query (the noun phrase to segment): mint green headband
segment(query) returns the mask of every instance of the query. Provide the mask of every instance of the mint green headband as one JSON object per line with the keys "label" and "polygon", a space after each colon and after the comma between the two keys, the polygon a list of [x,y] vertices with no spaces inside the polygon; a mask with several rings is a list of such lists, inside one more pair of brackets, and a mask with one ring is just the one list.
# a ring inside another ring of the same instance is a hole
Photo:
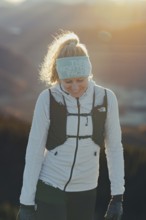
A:
{"label": "mint green headband", "polygon": [[58,58],[56,61],[56,69],[60,80],[61,79],[74,78],[83,77],[87,77],[91,74],[91,70],[92,68],[91,63],[88,56],[72,56],[74,57],[70,57]]}

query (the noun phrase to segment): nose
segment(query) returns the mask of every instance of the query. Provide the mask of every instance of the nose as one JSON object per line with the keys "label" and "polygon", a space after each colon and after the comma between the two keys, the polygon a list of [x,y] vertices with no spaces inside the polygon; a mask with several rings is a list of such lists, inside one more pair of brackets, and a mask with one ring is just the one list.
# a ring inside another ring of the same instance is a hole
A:
{"label": "nose", "polygon": [[73,91],[77,91],[79,89],[79,85],[77,83],[73,83],[72,85],[72,89]]}

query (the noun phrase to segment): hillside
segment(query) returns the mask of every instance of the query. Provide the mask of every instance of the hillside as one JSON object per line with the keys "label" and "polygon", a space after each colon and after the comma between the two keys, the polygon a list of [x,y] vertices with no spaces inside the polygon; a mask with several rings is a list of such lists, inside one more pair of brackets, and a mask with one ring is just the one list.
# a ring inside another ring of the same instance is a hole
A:
{"label": "hillside", "polygon": [[0,186],[0,205],[4,202],[9,201],[10,203],[17,204],[21,186],[22,184],[22,174],[24,166],[24,158],[28,136],[28,134],[30,129],[30,125],[23,121],[10,116],[5,116],[7,115],[0,114],[0,168],[1,177]]}
{"label": "hillside", "polygon": [[[11,220],[15,219],[16,215],[17,208],[19,204],[19,200],[20,192],[22,184],[22,178],[24,166],[24,161],[28,136],[30,128],[30,124],[16,118],[0,114],[0,171],[1,175],[0,188],[0,219],[5,220]],[[123,140],[125,163],[125,169],[126,189],[124,197],[124,216],[123,220],[127,220],[132,219],[137,220],[144,220],[143,216],[146,214],[145,209],[145,201],[146,195],[145,191],[146,177],[145,173],[146,165],[145,163],[146,159],[146,151],[145,147],[146,143],[145,134],[145,130],[129,128],[125,127],[127,128],[122,128],[123,134]],[[110,198],[109,197],[110,193],[109,188],[109,182],[107,174],[107,168],[104,151],[101,149],[100,166],[101,164],[100,170],[99,185],[97,191],[97,205],[96,209],[97,213],[95,220],[102,220],[105,211]]]}

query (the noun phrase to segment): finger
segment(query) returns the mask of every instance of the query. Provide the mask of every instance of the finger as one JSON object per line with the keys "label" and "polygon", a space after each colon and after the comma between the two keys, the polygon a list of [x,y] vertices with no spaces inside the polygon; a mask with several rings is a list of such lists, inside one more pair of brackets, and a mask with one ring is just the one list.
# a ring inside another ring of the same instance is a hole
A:
{"label": "finger", "polygon": [[112,216],[107,216],[106,215],[105,220],[114,220]]}
{"label": "finger", "polygon": [[16,220],[20,220],[20,210],[19,210],[17,215]]}
{"label": "finger", "polygon": [[121,214],[120,216],[118,216],[117,220],[121,220],[122,216]]}
{"label": "finger", "polygon": [[119,216],[115,215],[112,219],[113,220],[121,220],[121,216]]}

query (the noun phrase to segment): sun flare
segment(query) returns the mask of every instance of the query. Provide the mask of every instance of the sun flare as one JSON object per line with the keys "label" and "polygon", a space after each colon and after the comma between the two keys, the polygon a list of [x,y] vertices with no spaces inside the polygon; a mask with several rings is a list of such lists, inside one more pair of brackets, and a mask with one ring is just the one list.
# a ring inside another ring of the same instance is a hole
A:
{"label": "sun flare", "polygon": [[108,28],[108,30],[113,29],[117,29],[126,28],[130,26],[136,26],[141,24],[145,19],[146,0],[139,0],[138,2],[135,0],[107,0],[108,2],[108,4],[106,4],[100,5],[100,11],[98,4],[96,8],[95,6],[93,10],[96,14],[97,12],[97,19],[98,23],[101,27]]}

